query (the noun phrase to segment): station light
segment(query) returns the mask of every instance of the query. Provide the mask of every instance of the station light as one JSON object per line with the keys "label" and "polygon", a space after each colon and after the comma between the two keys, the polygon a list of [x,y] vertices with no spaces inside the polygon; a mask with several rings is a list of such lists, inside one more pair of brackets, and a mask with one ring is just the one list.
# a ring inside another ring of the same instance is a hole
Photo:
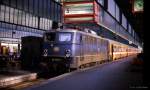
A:
{"label": "station light", "polygon": [[1,43],[2,46],[13,46],[17,47],[18,45],[19,44],[15,44],[5,43]]}

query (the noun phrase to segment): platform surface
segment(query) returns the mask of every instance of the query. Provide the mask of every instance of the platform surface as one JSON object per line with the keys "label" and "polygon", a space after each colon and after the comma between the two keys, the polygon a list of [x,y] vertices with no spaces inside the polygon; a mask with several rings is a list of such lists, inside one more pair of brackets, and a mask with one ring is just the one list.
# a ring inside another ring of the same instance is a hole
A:
{"label": "platform surface", "polygon": [[143,79],[142,66],[138,66],[138,67],[132,64],[133,60],[133,57],[127,57],[129,58],[124,58],[124,59],[112,62],[105,63],[90,69],[77,71],[69,73],[50,79],[45,82],[35,86],[30,87],[24,90],[125,90],[144,89],[148,89],[149,87],[143,85]]}
{"label": "platform surface", "polygon": [[16,84],[22,82],[30,80],[33,80],[37,78],[37,74],[36,73],[32,73],[27,71],[18,70],[14,71],[16,70],[12,71],[14,70],[10,70],[8,71],[1,71],[0,74],[0,88],[5,87]]}

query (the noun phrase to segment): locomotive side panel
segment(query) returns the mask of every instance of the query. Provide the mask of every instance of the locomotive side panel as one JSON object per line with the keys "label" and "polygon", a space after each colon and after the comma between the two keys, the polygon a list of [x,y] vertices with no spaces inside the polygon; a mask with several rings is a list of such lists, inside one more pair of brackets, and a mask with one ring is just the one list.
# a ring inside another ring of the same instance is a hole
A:
{"label": "locomotive side panel", "polygon": [[79,57],[81,58],[76,59],[76,62],[78,62],[78,66],[77,64],[78,68],[79,66],[83,66],[88,64],[100,62],[105,61],[109,59],[109,54],[108,54],[109,52],[108,51],[109,47],[108,49],[109,42],[106,40],[99,38],[87,35],[82,35],[82,40],[80,44],[80,55]]}

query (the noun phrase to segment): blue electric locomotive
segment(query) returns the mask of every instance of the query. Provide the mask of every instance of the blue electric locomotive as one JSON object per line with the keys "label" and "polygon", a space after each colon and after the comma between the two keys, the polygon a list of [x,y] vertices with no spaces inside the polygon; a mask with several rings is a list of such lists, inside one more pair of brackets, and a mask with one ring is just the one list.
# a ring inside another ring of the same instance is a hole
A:
{"label": "blue electric locomotive", "polygon": [[43,63],[45,63],[48,68],[58,68],[62,69],[64,68],[68,70],[71,69],[77,69],[87,65],[97,63],[103,60],[108,60],[109,57],[108,52],[108,41],[103,39],[99,36],[84,32],[72,29],[64,29],[66,30],[54,31],[50,31],[45,33],[44,36],[43,54]]}

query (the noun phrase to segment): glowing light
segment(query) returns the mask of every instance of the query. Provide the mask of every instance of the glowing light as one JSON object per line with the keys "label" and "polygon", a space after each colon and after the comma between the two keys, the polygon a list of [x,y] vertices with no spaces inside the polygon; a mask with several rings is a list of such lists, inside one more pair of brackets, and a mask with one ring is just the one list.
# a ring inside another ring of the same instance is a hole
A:
{"label": "glowing light", "polygon": [[132,41],[129,41],[129,44],[132,44]]}
{"label": "glowing light", "polygon": [[65,6],[65,15],[79,14],[86,14],[93,13],[93,3],[88,3],[84,4],[70,4]]}
{"label": "glowing light", "polygon": [[77,18],[65,18],[66,21],[89,21],[93,20],[93,17],[81,17]]}
{"label": "glowing light", "polygon": [[143,11],[143,8],[144,4],[143,0],[134,0],[134,7],[133,8],[134,12],[138,12]]}

